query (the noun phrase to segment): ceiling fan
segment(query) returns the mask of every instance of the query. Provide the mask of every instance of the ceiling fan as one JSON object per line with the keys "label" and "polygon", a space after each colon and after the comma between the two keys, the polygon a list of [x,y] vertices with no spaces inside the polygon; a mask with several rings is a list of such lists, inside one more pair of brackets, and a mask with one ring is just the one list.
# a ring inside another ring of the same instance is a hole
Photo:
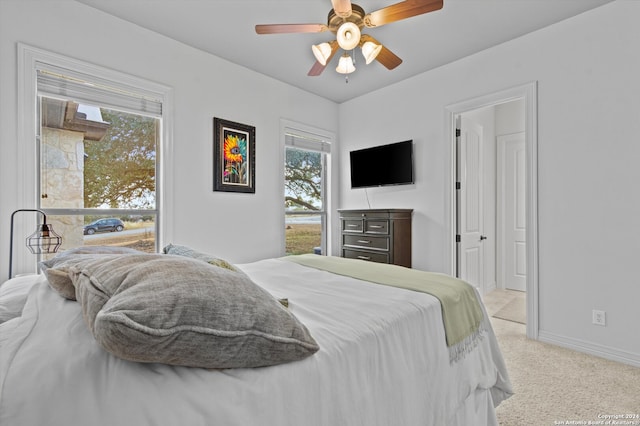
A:
{"label": "ceiling fan", "polygon": [[346,52],[340,57],[336,72],[346,75],[356,70],[352,58],[347,52],[351,51],[357,47],[361,48],[366,64],[376,60],[390,70],[395,68],[402,63],[402,59],[381,44],[371,36],[360,32],[364,28],[374,28],[394,22],[441,9],[443,5],[443,0],[405,0],[370,13],[365,14],[364,9],[348,0],[331,0],[333,7],[328,15],[327,24],[269,24],[255,25],[256,34],[311,33],[330,31],[336,35],[336,40],[311,46],[313,51],[316,61],[308,73],[309,76],[319,76],[340,48]]}

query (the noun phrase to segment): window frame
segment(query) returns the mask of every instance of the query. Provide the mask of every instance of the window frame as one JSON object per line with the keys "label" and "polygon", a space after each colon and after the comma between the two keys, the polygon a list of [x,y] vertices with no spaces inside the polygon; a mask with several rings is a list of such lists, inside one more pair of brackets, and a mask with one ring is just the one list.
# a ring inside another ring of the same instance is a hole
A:
{"label": "window frame", "polygon": [[[16,207],[21,208],[36,208],[40,205],[38,197],[40,191],[39,126],[37,71],[43,64],[75,71],[111,83],[116,87],[134,87],[155,97],[163,105],[159,117],[162,122],[156,154],[156,181],[158,185],[156,192],[156,209],[157,229],[156,242],[157,248],[173,238],[173,221],[171,209],[166,207],[172,205],[173,197],[173,142],[172,138],[173,96],[173,88],[117,71],[20,43],[18,43],[18,144],[17,161],[22,167],[22,177],[17,184]],[[36,272],[38,258],[21,250],[16,250],[14,258],[14,270],[22,273],[26,271]],[[32,221],[25,220],[16,227],[16,235],[28,235],[35,225],[36,216]],[[96,214],[104,215],[116,214],[119,210],[95,209]],[[43,209],[46,214],[60,214],[60,209]]]}
{"label": "window frame", "polygon": [[[286,229],[286,220],[288,215],[321,215],[321,248],[323,256],[331,253],[331,211],[332,201],[331,158],[334,136],[329,132],[309,126],[281,119],[282,159],[283,170],[282,187],[282,196],[284,197],[285,182],[284,169],[286,149],[291,148],[308,151],[323,153],[322,162],[322,203],[323,209],[319,211],[298,212],[289,210],[282,203],[283,219]],[[283,231],[282,252],[286,254],[286,242]],[[296,138],[301,140],[296,144]]]}

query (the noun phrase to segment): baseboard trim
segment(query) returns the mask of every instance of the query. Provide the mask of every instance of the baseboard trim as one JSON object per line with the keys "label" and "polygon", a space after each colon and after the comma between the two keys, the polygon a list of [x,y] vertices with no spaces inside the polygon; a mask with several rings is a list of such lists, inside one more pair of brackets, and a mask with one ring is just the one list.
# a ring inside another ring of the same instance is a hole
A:
{"label": "baseboard trim", "polygon": [[623,351],[600,345],[543,331],[538,332],[538,340],[547,343],[606,359],[630,365],[636,367],[640,367],[640,354]]}

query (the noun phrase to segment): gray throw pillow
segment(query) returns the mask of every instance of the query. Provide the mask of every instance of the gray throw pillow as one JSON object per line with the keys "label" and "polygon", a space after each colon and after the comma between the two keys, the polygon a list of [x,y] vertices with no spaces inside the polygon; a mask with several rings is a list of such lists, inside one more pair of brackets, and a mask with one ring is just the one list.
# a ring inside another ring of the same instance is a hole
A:
{"label": "gray throw pillow", "polygon": [[234,266],[225,260],[213,255],[195,250],[187,246],[179,245],[169,244],[163,248],[163,253],[167,254],[183,256],[192,258],[204,261],[213,265],[225,268],[232,270],[237,270]]}
{"label": "gray throw pillow", "polygon": [[82,261],[90,256],[94,257],[106,254],[138,254],[143,253],[132,248],[111,246],[80,246],[59,253],[51,259],[43,261],[39,263],[40,269],[47,278],[49,285],[62,296],[71,300],[76,300],[76,294],[75,289],[68,274],[68,270],[70,266]]}
{"label": "gray throw pillow", "polygon": [[84,319],[99,344],[106,350],[119,357],[132,361],[161,363],[194,367],[217,368],[262,367],[302,359],[316,352],[319,346],[302,323],[265,290],[256,284],[244,273],[214,266],[198,260],[180,256],[144,254],[140,255],[110,255],[76,264],[70,267],[70,275],[75,286],[78,299],[82,306]]}

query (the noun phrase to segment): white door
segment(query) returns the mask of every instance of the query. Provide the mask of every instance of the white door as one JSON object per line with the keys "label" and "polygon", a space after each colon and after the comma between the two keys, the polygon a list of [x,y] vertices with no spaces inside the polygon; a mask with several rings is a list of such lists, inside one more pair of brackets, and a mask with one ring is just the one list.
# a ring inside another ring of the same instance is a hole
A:
{"label": "white door", "polygon": [[463,115],[461,119],[460,134],[458,141],[458,162],[457,169],[459,186],[458,195],[458,232],[459,237],[458,250],[458,277],[484,291],[484,276],[483,223],[483,163],[482,159],[483,131],[481,126]]}
{"label": "white door", "polygon": [[499,207],[498,211],[499,253],[498,275],[502,280],[498,287],[526,292],[526,166],[525,133],[519,133],[498,137],[498,183],[499,187],[498,196]]}

